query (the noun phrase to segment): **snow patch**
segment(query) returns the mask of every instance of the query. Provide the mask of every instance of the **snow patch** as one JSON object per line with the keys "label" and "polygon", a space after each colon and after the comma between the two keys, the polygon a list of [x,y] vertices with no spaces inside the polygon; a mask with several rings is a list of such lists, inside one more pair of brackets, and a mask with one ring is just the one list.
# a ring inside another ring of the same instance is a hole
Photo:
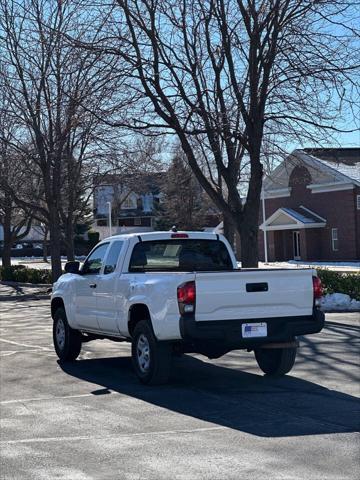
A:
{"label": "snow patch", "polygon": [[360,310],[360,301],[354,300],[356,299],[352,299],[349,295],[341,293],[331,293],[333,294],[328,294],[323,297],[320,302],[322,310]]}
{"label": "snow patch", "polygon": [[344,262],[338,261],[331,262],[313,261],[314,262],[308,261],[310,262],[295,260],[289,260],[287,263],[294,265],[301,266],[318,266],[323,268],[327,268],[331,269],[331,267],[352,267],[356,269],[360,269],[360,262],[356,261],[353,262],[349,261],[342,261]]}

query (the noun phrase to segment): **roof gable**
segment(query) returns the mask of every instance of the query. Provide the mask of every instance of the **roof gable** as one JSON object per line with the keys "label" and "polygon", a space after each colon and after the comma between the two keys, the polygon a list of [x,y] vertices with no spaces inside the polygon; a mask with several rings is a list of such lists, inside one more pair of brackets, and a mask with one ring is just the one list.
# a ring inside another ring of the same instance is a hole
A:
{"label": "roof gable", "polygon": [[277,214],[273,219],[266,222],[267,226],[289,225],[297,225],[297,221],[287,212],[286,212],[282,209],[280,209],[277,213]]}
{"label": "roof gable", "polygon": [[268,192],[289,188],[289,177],[296,166],[305,166],[311,175],[311,185],[337,185],[349,183],[360,185],[360,162],[353,161],[351,165],[345,164],[341,164],[341,169],[336,163],[326,160],[319,159],[302,150],[296,150],[291,154],[264,180],[264,190]]}
{"label": "roof gable", "polygon": [[317,228],[326,226],[326,220],[310,210],[303,206],[296,208],[280,208],[273,213],[259,228],[263,230],[278,230],[312,228]]}

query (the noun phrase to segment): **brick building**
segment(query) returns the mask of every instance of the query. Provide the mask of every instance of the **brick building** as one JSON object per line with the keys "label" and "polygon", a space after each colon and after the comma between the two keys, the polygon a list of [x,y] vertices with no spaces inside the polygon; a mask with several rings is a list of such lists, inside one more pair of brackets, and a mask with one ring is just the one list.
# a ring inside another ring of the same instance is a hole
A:
{"label": "brick building", "polygon": [[296,150],[290,155],[265,179],[263,189],[265,217],[261,216],[259,239],[260,260],[264,260],[264,232],[266,230],[268,261],[301,260],[351,261],[360,259],[360,148],[344,148],[342,149],[312,149]]}

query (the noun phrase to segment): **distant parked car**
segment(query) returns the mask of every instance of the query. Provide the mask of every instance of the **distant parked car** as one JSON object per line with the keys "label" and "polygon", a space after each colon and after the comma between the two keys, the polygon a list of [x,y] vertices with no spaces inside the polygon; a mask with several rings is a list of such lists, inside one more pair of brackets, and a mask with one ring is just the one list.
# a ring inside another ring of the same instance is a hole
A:
{"label": "distant parked car", "polygon": [[22,244],[22,248],[34,248],[34,247],[33,243],[29,242],[25,242],[23,243]]}

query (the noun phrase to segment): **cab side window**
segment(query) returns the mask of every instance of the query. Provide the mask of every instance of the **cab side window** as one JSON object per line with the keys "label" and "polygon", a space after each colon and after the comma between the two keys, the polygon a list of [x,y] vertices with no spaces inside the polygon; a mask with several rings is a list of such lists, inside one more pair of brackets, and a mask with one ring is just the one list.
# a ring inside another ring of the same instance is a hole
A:
{"label": "cab side window", "polygon": [[106,252],[108,248],[109,244],[105,243],[106,244],[102,244],[98,247],[89,255],[84,264],[81,271],[82,274],[96,274],[100,273],[101,267],[102,267]]}
{"label": "cab side window", "polygon": [[108,255],[107,256],[105,265],[104,270],[104,274],[109,274],[114,272],[116,268],[120,253],[124,242],[122,241],[116,241],[111,244]]}

